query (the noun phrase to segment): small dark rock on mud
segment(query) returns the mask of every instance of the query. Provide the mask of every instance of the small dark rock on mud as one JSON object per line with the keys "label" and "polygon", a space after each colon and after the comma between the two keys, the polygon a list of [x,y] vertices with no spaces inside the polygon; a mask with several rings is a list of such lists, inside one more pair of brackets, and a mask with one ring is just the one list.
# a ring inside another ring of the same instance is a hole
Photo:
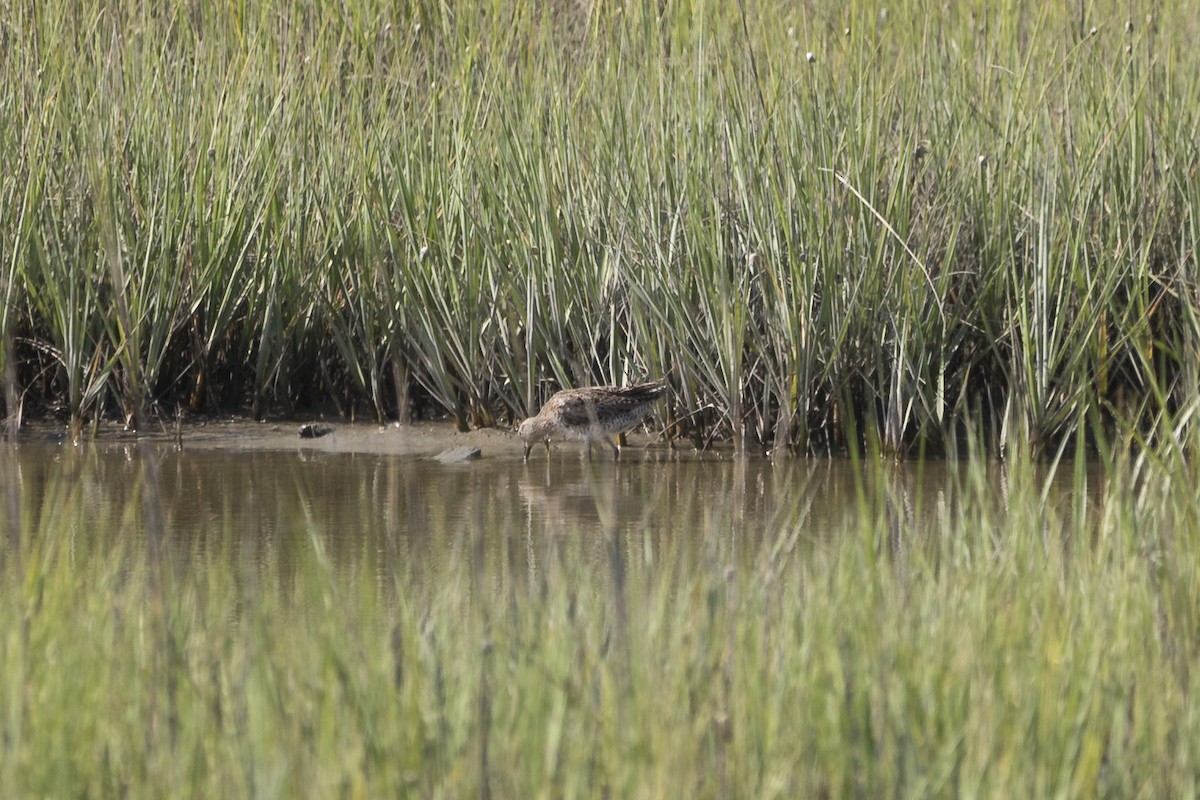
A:
{"label": "small dark rock on mud", "polygon": [[455,463],[462,463],[482,457],[480,448],[471,446],[457,446],[442,451],[434,457],[438,462],[446,464]]}
{"label": "small dark rock on mud", "polygon": [[301,439],[316,439],[332,433],[333,429],[329,426],[312,423],[300,426],[298,434]]}

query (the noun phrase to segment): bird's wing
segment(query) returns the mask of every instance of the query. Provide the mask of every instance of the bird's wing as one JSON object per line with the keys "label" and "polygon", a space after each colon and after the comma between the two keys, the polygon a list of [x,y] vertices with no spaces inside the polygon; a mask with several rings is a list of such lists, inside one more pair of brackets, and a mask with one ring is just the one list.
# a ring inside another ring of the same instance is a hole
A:
{"label": "bird's wing", "polygon": [[569,427],[583,427],[591,424],[597,420],[597,409],[595,399],[591,394],[575,394],[552,398],[550,402],[553,406],[553,412],[561,425]]}

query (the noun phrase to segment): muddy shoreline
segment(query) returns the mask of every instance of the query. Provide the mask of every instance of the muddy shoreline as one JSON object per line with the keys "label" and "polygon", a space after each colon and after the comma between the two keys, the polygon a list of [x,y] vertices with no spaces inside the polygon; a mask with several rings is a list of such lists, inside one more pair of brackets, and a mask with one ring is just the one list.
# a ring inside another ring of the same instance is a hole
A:
{"label": "muddy shoreline", "polygon": [[[135,431],[113,421],[86,428],[73,440],[66,424],[51,420],[26,421],[14,437],[18,445],[52,444],[57,445],[75,444],[104,446],[143,443],[174,445],[185,449],[238,451],[297,450],[336,453],[360,453],[430,458],[452,448],[469,447],[478,448],[482,456],[521,459],[524,448],[514,431],[501,428],[482,428],[461,433],[450,421],[421,421],[405,425],[298,419],[258,421],[247,417],[229,417],[189,420],[178,423],[164,420],[153,423],[148,430]],[[694,452],[690,444],[672,450],[658,437],[636,431],[627,435],[626,455],[632,456],[639,451],[680,454]],[[324,430],[323,434],[314,438],[302,438],[300,429],[311,425]],[[581,444],[576,442],[557,442],[554,450],[581,451]],[[545,458],[538,446],[530,460]]]}

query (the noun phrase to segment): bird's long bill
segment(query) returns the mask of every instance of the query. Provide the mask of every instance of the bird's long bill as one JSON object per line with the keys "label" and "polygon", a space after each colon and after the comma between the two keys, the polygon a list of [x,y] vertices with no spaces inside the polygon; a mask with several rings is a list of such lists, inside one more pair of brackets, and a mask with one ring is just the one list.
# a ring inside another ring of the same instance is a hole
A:
{"label": "bird's long bill", "polygon": [[525,442],[524,445],[524,451],[523,460],[528,461],[529,456],[533,446],[533,442]]}

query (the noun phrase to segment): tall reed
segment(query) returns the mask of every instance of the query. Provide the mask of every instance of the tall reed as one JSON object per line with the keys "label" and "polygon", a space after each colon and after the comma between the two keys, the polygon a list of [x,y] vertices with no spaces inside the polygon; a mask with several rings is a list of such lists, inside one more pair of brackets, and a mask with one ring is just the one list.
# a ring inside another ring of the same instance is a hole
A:
{"label": "tall reed", "polygon": [[59,409],[76,421],[140,404],[280,413],[331,400],[347,415],[362,407],[380,419],[440,408],[464,426],[504,423],[533,410],[557,386],[670,375],[676,391],[671,419],[704,441],[730,437],[738,447],[827,449],[877,438],[891,452],[943,447],[964,418],[980,417],[999,448],[1018,430],[1042,451],[1087,433],[1091,416],[1110,429],[1149,431],[1160,414],[1178,415],[1195,395],[1194,131],[1200,90],[1190,40],[1197,23],[1178,9],[1131,19],[1120,4],[1029,9],[1022,5],[910,10],[869,2],[795,8],[779,3],[644,8],[554,4],[541,8],[390,6],[367,0],[326,19],[305,1],[275,0],[222,15],[178,3],[113,6],[100,0],[57,0],[3,13],[4,260],[12,278],[2,323],[23,398],[38,411]]}

